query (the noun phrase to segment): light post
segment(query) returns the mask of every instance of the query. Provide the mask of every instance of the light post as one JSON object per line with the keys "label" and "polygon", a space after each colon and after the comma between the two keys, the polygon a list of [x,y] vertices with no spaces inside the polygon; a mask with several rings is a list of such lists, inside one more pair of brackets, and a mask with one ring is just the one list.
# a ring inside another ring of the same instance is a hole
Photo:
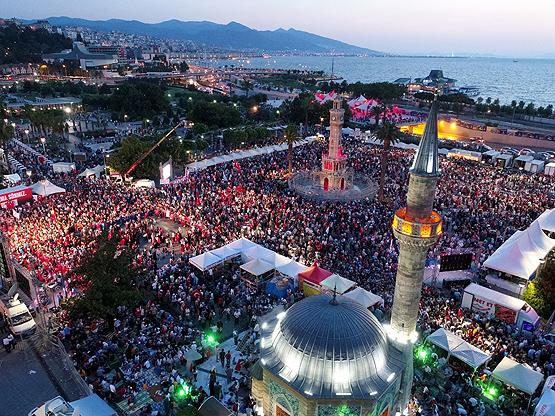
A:
{"label": "light post", "polygon": [[40,141],[42,143],[43,149],[43,153],[45,157],[46,155],[46,150],[45,146],[46,138],[41,136]]}
{"label": "light post", "polygon": [[324,118],[322,117],[320,117],[321,125],[321,131],[323,135],[324,129],[323,124]]}
{"label": "light post", "polygon": [[27,171],[26,169],[26,174],[28,178],[29,182],[30,185],[31,181],[32,172],[29,168]]}
{"label": "light post", "polygon": [[27,129],[25,129],[24,132],[26,135],[27,140],[27,144],[30,144],[29,134],[29,130]]}
{"label": "light post", "polygon": [[106,175],[108,175],[107,171],[107,167],[106,160],[109,156],[109,153],[108,156],[104,150],[103,152],[104,169],[105,176]]}

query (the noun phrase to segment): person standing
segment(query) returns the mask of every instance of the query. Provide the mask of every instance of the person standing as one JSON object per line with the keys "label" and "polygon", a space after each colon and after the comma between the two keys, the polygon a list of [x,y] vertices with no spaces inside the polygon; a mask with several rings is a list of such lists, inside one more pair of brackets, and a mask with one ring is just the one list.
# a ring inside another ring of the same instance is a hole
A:
{"label": "person standing", "polygon": [[8,336],[7,336],[3,338],[3,344],[5,349],[7,353],[10,353],[11,351],[11,341]]}

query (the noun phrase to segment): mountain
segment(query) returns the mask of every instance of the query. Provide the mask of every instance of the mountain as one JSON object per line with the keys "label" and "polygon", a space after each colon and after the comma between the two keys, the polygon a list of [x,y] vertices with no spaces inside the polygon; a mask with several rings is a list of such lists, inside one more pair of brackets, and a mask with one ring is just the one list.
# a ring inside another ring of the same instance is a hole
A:
{"label": "mountain", "polygon": [[275,52],[279,51],[296,52],[385,55],[380,52],[352,45],[332,39],[306,32],[293,29],[279,29],[271,31],[259,31],[236,22],[231,22],[227,24],[219,24],[207,21],[188,21],[170,20],[152,24],[133,20],[112,19],[104,21],[97,21],[67,17],[49,17],[47,19],[52,25],[63,26],[79,26],[105,32],[116,31],[124,33],[150,36],[160,38],[183,40],[189,40],[199,44],[228,50],[241,51],[260,51]]}

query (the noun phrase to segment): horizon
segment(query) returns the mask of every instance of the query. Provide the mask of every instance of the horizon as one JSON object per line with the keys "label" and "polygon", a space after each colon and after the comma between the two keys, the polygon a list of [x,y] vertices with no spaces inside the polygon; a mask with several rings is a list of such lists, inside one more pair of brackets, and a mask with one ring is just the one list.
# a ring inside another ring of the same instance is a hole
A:
{"label": "horizon", "polygon": [[[400,0],[395,8],[378,7],[377,2],[369,1],[364,3],[353,1],[347,6],[350,12],[337,13],[337,5],[331,0],[306,0],[302,3],[291,0],[283,0],[278,7],[269,0],[263,1],[247,0],[235,3],[219,0],[207,0],[201,4],[176,0],[165,0],[163,5],[154,6],[145,0],[109,2],[105,0],[98,0],[93,3],[71,3],[60,0],[52,0],[47,3],[37,0],[24,0],[5,5],[2,12],[4,16],[28,20],[62,16],[91,20],[108,20],[112,19],[133,20],[153,24],[169,20],[192,21],[207,21],[226,25],[233,21],[257,30],[295,29],[327,37],[353,45],[390,54],[407,56],[446,55],[549,59],[555,58],[555,49],[545,45],[555,45],[555,37],[550,16],[555,15],[555,4],[544,0],[538,0],[533,10],[525,4],[507,4],[498,0],[493,0],[485,4],[476,0],[470,0],[464,4],[451,4],[447,6],[438,0],[432,0],[425,9],[415,9],[409,0]],[[453,25],[453,20],[459,21],[461,25]],[[437,38],[441,38],[441,45],[437,44]],[[315,17],[306,20],[307,14]],[[330,21],[334,24],[322,24]]]}

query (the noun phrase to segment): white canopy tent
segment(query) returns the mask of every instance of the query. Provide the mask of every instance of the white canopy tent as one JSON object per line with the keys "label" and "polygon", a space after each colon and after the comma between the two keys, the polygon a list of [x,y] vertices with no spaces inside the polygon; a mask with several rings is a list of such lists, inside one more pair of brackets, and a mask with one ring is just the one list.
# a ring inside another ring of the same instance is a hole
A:
{"label": "white canopy tent", "polygon": [[455,357],[464,362],[475,369],[486,363],[491,357],[490,355],[465,341],[462,342],[462,343],[455,347],[452,351],[451,355]]}
{"label": "white canopy tent", "polygon": [[555,416],[555,391],[550,389],[549,389],[544,392],[536,406],[534,416]]}
{"label": "white canopy tent", "polygon": [[382,306],[385,304],[383,298],[369,291],[368,291],[361,287],[357,287],[352,290],[342,295],[362,305],[366,308],[369,308],[378,304]]}
{"label": "white canopy tent", "polygon": [[321,282],[320,285],[325,288],[333,291],[334,289],[339,294],[343,294],[356,285],[356,283],[348,279],[336,274],[332,274]]}
{"label": "white canopy tent", "polygon": [[85,169],[85,170],[76,176],[80,177],[84,177],[87,178],[94,175],[96,178],[100,177],[101,173],[105,170],[104,166],[98,165],[96,167],[90,168]]}
{"label": "white canopy tent", "polygon": [[17,183],[21,181],[21,178],[19,174],[17,173],[12,173],[14,174],[10,174],[4,175],[4,179],[5,179],[12,184],[13,184]]}
{"label": "white canopy tent", "polygon": [[42,196],[47,196],[60,193],[66,193],[65,189],[57,186],[52,183],[49,180],[45,179],[40,181],[30,186],[33,193]]}
{"label": "white canopy tent", "polygon": [[241,269],[250,274],[254,276],[260,276],[264,274],[269,272],[274,269],[273,265],[265,261],[258,259],[256,259],[244,264],[240,266]]}
{"label": "white canopy tent", "polygon": [[531,395],[535,392],[540,384],[543,380],[543,374],[530,368],[507,357],[504,357],[500,363],[493,371],[492,376],[497,379],[519,390]]}
{"label": "white canopy tent", "polygon": [[306,270],[307,266],[298,262],[291,260],[290,262],[284,265],[276,267],[276,271],[285,276],[292,277],[296,282],[298,278],[298,274]]}
{"label": "white canopy tent", "polygon": [[260,259],[265,261],[273,265],[275,261],[276,256],[275,252],[257,244],[253,246],[242,251],[243,256],[247,262],[248,261],[256,259]]}
{"label": "white canopy tent", "polygon": [[555,239],[548,238],[543,231],[539,221],[535,221],[525,230],[516,232],[495,251],[484,263],[485,267],[502,272],[528,280],[536,270],[546,256],[555,246]]}
{"label": "white canopy tent", "polygon": [[223,259],[215,255],[210,252],[206,252],[199,255],[190,258],[189,261],[191,264],[203,272],[221,263],[222,263]]}
{"label": "white canopy tent", "polygon": [[228,260],[235,257],[240,256],[241,252],[240,250],[228,247],[229,246],[223,246],[221,247],[210,251],[210,253],[222,259],[223,260]]}
{"label": "white canopy tent", "polygon": [[539,224],[542,230],[544,230],[550,232],[555,232],[555,208],[552,208],[552,209],[544,211],[536,220]]}
{"label": "white canopy tent", "polygon": [[226,247],[233,249],[236,249],[242,252],[246,250],[251,247],[256,246],[257,244],[243,237],[241,237],[241,238],[232,242],[227,244]]}
{"label": "white canopy tent", "polygon": [[551,162],[544,166],[544,173],[549,176],[555,176],[555,162]]}
{"label": "white canopy tent", "polygon": [[196,349],[190,348],[184,353],[183,357],[190,363],[191,363],[198,360],[202,358],[202,356]]}
{"label": "white canopy tent", "polygon": [[434,332],[428,336],[426,340],[442,349],[451,354],[453,350],[464,342],[462,338],[451,332],[445,329],[440,327]]}

